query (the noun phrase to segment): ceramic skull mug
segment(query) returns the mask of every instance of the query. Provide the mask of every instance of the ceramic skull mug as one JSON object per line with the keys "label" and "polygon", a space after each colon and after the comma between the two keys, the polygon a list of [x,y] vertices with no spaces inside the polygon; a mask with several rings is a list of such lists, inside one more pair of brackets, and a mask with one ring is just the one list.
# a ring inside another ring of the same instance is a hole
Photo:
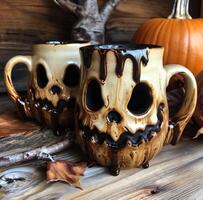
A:
{"label": "ceramic skull mug", "polygon": [[[132,45],[107,45],[89,46],[80,48],[82,61],[81,70],[80,92],[77,98],[78,99],[79,107],[77,112],[78,120],[76,135],[77,140],[80,145],[89,158],[104,166],[108,166],[112,175],[118,175],[120,168],[139,167],[148,167],[148,163],[153,157],[159,153],[164,144],[175,144],[180,138],[184,127],[191,117],[195,107],[197,95],[197,91],[195,79],[191,72],[185,68],[179,65],[170,65],[163,67],[163,48],[157,46],[141,45]],[[166,95],[166,88],[172,76],[180,72],[185,79],[185,97],[183,106],[169,123],[169,113]]]}
{"label": "ceramic skull mug", "polygon": [[[57,134],[66,128],[70,129],[74,129],[74,114],[75,94],[79,85],[80,73],[80,59],[79,48],[89,44],[85,42],[71,43],[53,41],[51,42],[47,42],[43,44],[37,44],[33,46],[32,56],[17,56],[12,58],[7,64],[5,68],[4,79],[5,85],[10,96],[18,111],[21,116],[37,119],[40,123],[45,124],[52,128]],[[18,94],[13,85],[11,77],[12,71],[17,63],[23,63],[27,66],[30,76],[26,98],[24,99]]]}

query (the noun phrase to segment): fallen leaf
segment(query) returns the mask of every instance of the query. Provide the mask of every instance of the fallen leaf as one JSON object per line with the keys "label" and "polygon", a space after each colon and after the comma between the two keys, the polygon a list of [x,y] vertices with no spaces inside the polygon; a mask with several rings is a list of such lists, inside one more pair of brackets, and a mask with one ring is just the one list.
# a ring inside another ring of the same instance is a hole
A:
{"label": "fallen leaf", "polygon": [[203,127],[199,129],[196,134],[193,138],[194,139],[198,138],[200,135],[203,135]]}
{"label": "fallen leaf", "polygon": [[60,181],[65,182],[72,186],[82,189],[80,183],[80,176],[83,176],[87,166],[87,164],[83,162],[84,163],[73,163],[69,161],[60,160],[60,161],[49,162],[47,168],[47,181],[49,182],[53,182]]}

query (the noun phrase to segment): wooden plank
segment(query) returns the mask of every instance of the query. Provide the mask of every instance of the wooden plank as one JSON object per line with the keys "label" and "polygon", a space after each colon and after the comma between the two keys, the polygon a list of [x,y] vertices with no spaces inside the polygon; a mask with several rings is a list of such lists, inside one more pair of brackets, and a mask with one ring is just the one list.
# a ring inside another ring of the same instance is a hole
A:
{"label": "wooden plank", "polygon": [[[13,134],[23,133],[40,132],[38,131],[42,128],[39,125],[34,122],[20,120],[17,114],[13,105],[6,95],[0,97],[0,136],[1,138],[7,136],[9,136]],[[1,149],[0,147],[0,152],[2,152]],[[2,145],[1,146],[2,148]]]}
{"label": "wooden plank", "polygon": [[[3,86],[2,79],[3,69],[7,61],[13,56],[21,54],[23,55],[31,53],[31,44],[42,41],[51,40],[69,40],[70,38],[71,28],[77,19],[72,13],[67,13],[55,5],[52,0],[37,0],[33,1],[23,0],[1,0],[0,15],[1,18],[0,23],[0,92],[4,92],[5,90]],[[170,0],[150,0],[150,2],[147,0],[121,0],[121,2],[112,15],[111,18],[107,24],[107,35],[108,41],[129,41],[138,26],[147,18],[161,16],[167,16],[169,12],[171,3]],[[25,90],[26,86],[26,81],[25,76],[22,72],[22,68],[18,68],[15,72],[14,82],[18,90]]]}
{"label": "wooden plank", "polygon": [[[122,170],[119,176],[115,177],[111,176],[106,168],[95,166],[87,169],[84,176],[81,181],[83,191],[69,186],[64,183],[58,182],[47,185],[46,178],[46,162],[35,161],[4,169],[0,169],[0,199],[4,200],[21,199],[29,200],[34,199],[46,200],[51,199],[67,199],[82,200],[86,199],[91,200],[127,200],[152,199],[156,200],[169,199],[174,199],[184,200],[191,199],[202,200],[203,194],[203,138],[196,140],[192,140],[188,138],[183,138],[181,142],[175,146],[167,145],[156,158],[151,161],[149,169],[130,169]],[[7,155],[17,152],[25,151],[31,148],[46,144],[50,144],[55,142],[56,137],[52,135],[50,131],[46,130],[35,134],[24,134],[20,133],[9,137],[0,139],[0,156]],[[54,160],[63,159],[75,162],[84,160],[83,154],[77,146],[53,156]],[[7,97],[0,97],[0,108],[4,107],[4,112],[13,109],[8,104]],[[5,181],[5,175],[9,181]]]}
{"label": "wooden plank", "polygon": [[49,146],[59,142],[65,139],[66,135],[59,136],[55,136],[52,130],[45,128],[47,127],[42,127],[33,120],[22,120],[18,117],[16,112],[15,109],[10,101],[9,101],[7,96],[1,96],[0,99],[0,154],[0,158],[6,156],[24,152],[28,151],[44,146]]}
{"label": "wooden plank", "polygon": [[[19,54],[29,54],[31,49],[31,44],[35,42],[50,40],[66,40],[70,38],[70,31],[73,24],[77,19],[70,13],[66,13],[55,5],[52,0],[37,0],[33,2],[26,0],[3,0],[0,9],[1,16],[0,27],[0,33],[1,37],[0,42],[0,58],[7,60],[13,55]],[[133,33],[138,25],[148,18],[153,17],[167,16],[170,12],[171,6],[171,1],[169,0],[161,1],[163,0],[121,0],[121,4],[116,8],[107,25],[107,30],[116,28],[115,33],[122,29],[127,32],[122,36],[128,41],[130,39],[128,35]],[[115,40],[120,39],[116,35]]]}
{"label": "wooden plank", "polygon": [[[45,178],[46,169],[40,168],[34,163],[27,165],[32,168],[30,173],[21,174],[25,180],[22,180],[11,183],[1,188],[0,199],[14,199],[14,197],[18,199],[67,199],[82,200],[86,199],[91,200],[95,199],[100,200],[115,200],[120,199],[124,200],[131,199],[180,199],[178,200],[194,199],[201,200],[203,196],[203,158],[202,154],[203,148],[202,141],[191,141],[185,140],[176,146],[167,146],[162,151],[150,164],[149,169],[134,169],[122,170],[119,176],[113,178],[103,167],[95,166],[86,170],[85,175],[82,179],[82,184],[83,190],[76,189],[59,182],[57,183],[47,184]],[[66,153],[57,155],[54,159],[62,159],[66,158],[67,160],[78,161],[81,153],[74,150],[68,150]]]}
{"label": "wooden plank", "polygon": [[4,137],[9,135],[16,134],[16,130],[23,133],[24,132],[28,132],[39,131],[40,127],[37,124],[33,123],[27,121],[27,122],[19,120],[17,114],[15,112],[11,111],[12,112],[6,112],[2,114],[0,114],[0,137]]}
{"label": "wooden plank", "polygon": [[[51,40],[69,40],[72,26],[77,19],[72,13],[66,13],[55,5],[52,0],[37,0],[33,1],[25,0],[1,0],[0,15],[1,20],[0,21],[0,92],[5,92],[2,81],[3,68],[4,68],[6,62],[13,56],[21,54],[23,55],[31,53],[31,44],[42,41]],[[173,2],[172,0],[121,0],[121,2],[112,14],[107,24],[107,29],[106,33],[107,37],[107,41],[129,41],[138,27],[147,19],[155,17],[164,17],[168,16],[171,10]],[[15,85],[20,90],[25,90],[26,86],[25,72],[22,74],[22,68],[15,71]],[[190,8],[192,16],[197,17],[199,16],[200,0],[194,0],[189,3],[191,3]],[[100,0],[101,5],[105,0]]]}

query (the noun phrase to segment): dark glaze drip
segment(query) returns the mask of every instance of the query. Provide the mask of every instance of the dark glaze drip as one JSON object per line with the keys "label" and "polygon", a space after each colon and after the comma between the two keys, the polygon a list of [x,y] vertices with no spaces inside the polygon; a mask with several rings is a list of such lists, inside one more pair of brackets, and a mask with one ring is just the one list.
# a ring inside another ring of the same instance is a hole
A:
{"label": "dark glaze drip", "polygon": [[93,137],[95,141],[99,144],[103,144],[105,140],[111,150],[118,150],[126,146],[127,141],[129,141],[131,142],[133,147],[138,147],[142,142],[142,140],[143,138],[145,142],[147,142],[151,140],[153,136],[152,135],[153,132],[160,132],[162,123],[163,121],[163,114],[164,104],[160,104],[157,111],[157,116],[158,120],[156,124],[154,125],[147,125],[145,129],[146,130],[139,130],[136,132],[135,133],[127,132],[122,133],[118,141],[116,143],[111,137],[111,136],[105,133],[101,133],[97,128],[95,128],[92,130],[89,129],[89,127],[81,125],[83,124],[81,123],[80,122],[80,127],[82,130],[84,134],[84,138],[89,140]]}
{"label": "dark glaze drip", "polygon": [[85,152],[84,152],[86,157],[85,158],[86,161],[88,166],[93,164],[94,166],[94,161],[93,154],[90,149],[88,145],[88,141],[84,139],[84,144]]}
{"label": "dark glaze drip", "polygon": [[[33,103],[34,101],[34,109],[36,109],[36,117],[37,119],[41,124],[46,123],[46,122],[43,116],[44,115],[43,112],[44,111],[48,112],[51,116],[51,123],[50,125],[55,135],[62,135],[60,134],[64,132],[64,126],[63,129],[59,123],[59,119],[60,115],[66,107],[69,110],[74,110],[75,103],[75,99],[73,98],[69,98],[67,101],[63,100],[59,100],[56,107],[47,99],[37,99],[35,98],[34,89],[31,89],[30,91],[32,98]],[[73,127],[67,127],[70,128],[71,130],[75,128]]]}
{"label": "dark glaze drip", "polygon": [[92,51],[88,51],[82,48],[80,48],[80,50],[82,57],[83,66],[88,69],[89,69],[91,65],[92,55],[94,50],[92,48]]}
{"label": "dark glaze drip", "polygon": [[142,63],[145,67],[147,64],[149,59],[148,58],[148,49],[146,48],[147,49],[133,50],[125,51],[123,50],[116,54],[117,58],[117,60],[116,73],[118,77],[121,77],[123,73],[124,69],[125,62],[128,58],[132,61],[133,65],[133,79],[136,83],[140,82],[141,69],[141,65]]}
{"label": "dark glaze drip", "polygon": [[121,77],[123,73],[124,67],[125,62],[127,58],[131,59],[131,60],[133,64],[133,79],[135,82],[139,82],[140,78],[141,69],[141,65],[142,63],[145,67],[147,64],[149,59],[148,56],[149,51],[147,50],[150,48],[159,48],[159,46],[151,45],[146,45],[126,44],[117,44],[113,45],[92,45],[80,48],[80,51],[82,55],[83,64],[85,68],[90,68],[92,60],[92,55],[94,51],[98,51],[98,52],[100,56],[100,79],[104,81],[106,80],[107,72],[107,66],[106,55],[108,51],[113,51],[117,59],[117,65],[115,70],[116,76]]}
{"label": "dark glaze drip", "polygon": [[143,169],[145,169],[149,168],[149,162],[147,162],[142,165]]}
{"label": "dark glaze drip", "polygon": [[107,51],[98,51],[100,55],[100,79],[103,81],[105,81],[107,76],[107,66],[106,57]]}
{"label": "dark glaze drip", "polygon": [[109,168],[110,173],[114,176],[115,176],[119,175],[120,171],[120,167],[118,163],[118,157],[117,159],[118,155],[118,151],[116,150],[112,150],[111,153],[111,164]]}
{"label": "dark glaze drip", "polygon": [[62,135],[61,134],[59,126],[59,112],[55,109],[54,108],[51,112],[51,124],[53,131],[54,135],[58,136]]}

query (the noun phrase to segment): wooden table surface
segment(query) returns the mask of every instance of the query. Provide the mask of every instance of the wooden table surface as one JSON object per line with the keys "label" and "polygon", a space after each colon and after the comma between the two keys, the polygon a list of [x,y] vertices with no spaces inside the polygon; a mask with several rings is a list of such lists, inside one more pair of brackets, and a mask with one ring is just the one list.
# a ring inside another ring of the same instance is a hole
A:
{"label": "wooden table surface", "polygon": [[[110,175],[106,169],[102,167],[96,166],[87,169],[84,176],[81,179],[82,190],[71,187],[64,183],[59,182],[47,184],[45,176],[46,172],[45,163],[43,162],[35,161],[21,165],[5,169],[0,169],[0,199],[7,200],[13,199],[38,200],[48,200],[63,199],[68,200],[72,199],[83,200],[126,200],[131,199],[135,200],[144,199],[165,200],[169,199],[180,200],[203,200],[203,142],[202,138],[196,140],[192,140],[188,138],[183,138],[179,144],[175,146],[168,145],[164,147],[160,154],[150,162],[150,167],[147,169],[134,169],[122,170],[119,176],[114,177]],[[76,162],[82,160],[82,154],[77,147],[72,147],[61,153],[54,156],[54,159],[65,159]],[[10,106],[7,100],[5,104],[5,97],[3,102],[1,97],[0,104],[1,110],[7,111]],[[6,153],[1,148],[2,144],[6,146],[6,139],[1,137],[0,142],[0,157]],[[38,129],[42,137],[47,135],[47,131],[51,135],[53,134],[50,130]],[[3,178],[12,178],[16,180],[5,182]],[[18,134],[11,137],[18,137]],[[23,141],[18,145],[23,145]],[[12,153],[12,148],[8,150]],[[26,132],[24,129],[24,133],[26,136]],[[21,151],[19,147],[17,151]],[[13,142],[10,140],[9,144]]]}

